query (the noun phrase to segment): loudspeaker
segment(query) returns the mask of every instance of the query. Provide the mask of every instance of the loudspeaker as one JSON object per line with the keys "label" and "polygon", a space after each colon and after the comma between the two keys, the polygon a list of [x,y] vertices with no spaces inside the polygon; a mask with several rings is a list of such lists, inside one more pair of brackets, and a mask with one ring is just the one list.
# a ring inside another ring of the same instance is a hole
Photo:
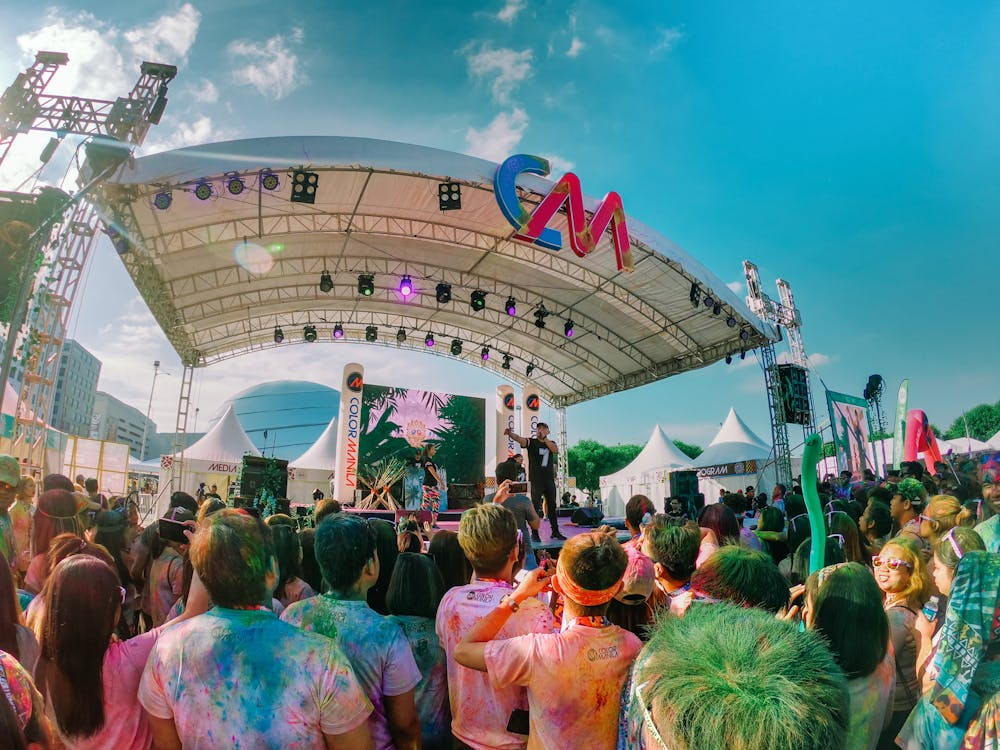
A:
{"label": "loudspeaker", "polygon": [[698,476],[696,471],[674,471],[669,474],[670,496],[679,497],[689,497],[698,493]]}
{"label": "loudspeaker", "polygon": [[792,364],[781,364],[776,367],[780,386],[782,407],[784,414],[783,422],[802,425],[808,425],[811,421],[808,374],[803,367]]}
{"label": "loudspeaker", "polygon": [[277,489],[273,488],[275,497],[280,498],[287,498],[287,471],[288,461],[254,456],[244,456],[239,495],[249,498],[257,497],[263,488],[265,473],[268,462],[273,460],[280,473]]}
{"label": "loudspeaker", "polygon": [[603,512],[597,508],[593,507],[581,507],[574,510],[571,518],[571,522],[579,526],[590,527],[596,527],[600,525],[604,517]]}

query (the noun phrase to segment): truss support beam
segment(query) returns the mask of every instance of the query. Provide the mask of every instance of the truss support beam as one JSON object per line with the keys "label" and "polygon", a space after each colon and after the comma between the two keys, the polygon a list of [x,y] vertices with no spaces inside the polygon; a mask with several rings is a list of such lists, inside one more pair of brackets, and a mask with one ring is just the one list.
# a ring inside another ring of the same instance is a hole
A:
{"label": "truss support beam", "polygon": [[186,447],[186,438],[188,419],[191,409],[191,395],[194,373],[194,364],[185,363],[182,375],[171,457],[171,481],[172,491],[182,490],[184,455]]}

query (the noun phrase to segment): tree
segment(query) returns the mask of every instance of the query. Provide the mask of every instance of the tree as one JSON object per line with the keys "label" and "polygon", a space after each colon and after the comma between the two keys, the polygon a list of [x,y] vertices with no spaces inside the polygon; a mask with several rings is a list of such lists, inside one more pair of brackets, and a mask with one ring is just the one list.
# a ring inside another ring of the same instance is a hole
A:
{"label": "tree", "polygon": [[567,451],[569,475],[576,477],[578,489],[597,491],[600,477],[613,473],[625,467],[639,454],[643,446],[631,444],[611,446],[607,446],[594,440],[585,439],[580,441]]}
{"label": "tree", "polygon": [[677,448],[691,459],[695,459],[703,453],[703,450],[700,446],[689,444],[679,440],[672,440]]}
{"label": "tree", "polygon": [[966,433],[966,420],[968,424],[968,431],[972,438],[981,441],[986,441],[1000,430],[1000,400],[995,404],[982,404],[966,411],[964,415],[956,419],[944,435],[945,439],[951,439],[965,437]]}

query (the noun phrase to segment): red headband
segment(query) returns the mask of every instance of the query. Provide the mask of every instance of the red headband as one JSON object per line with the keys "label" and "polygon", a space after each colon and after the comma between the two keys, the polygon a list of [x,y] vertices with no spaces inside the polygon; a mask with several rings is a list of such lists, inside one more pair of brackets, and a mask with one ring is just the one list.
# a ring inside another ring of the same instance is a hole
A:
{"label": "red headband", "polygon": [[581,587],[573,581],[563,562],[564,555],[560,555],[557,564],[557,570],[556,575],[559,587],[566,596],[579,605],[589,607],[602,605],[607,603],[620,591],[621,579],[605,590],[590,590]]}

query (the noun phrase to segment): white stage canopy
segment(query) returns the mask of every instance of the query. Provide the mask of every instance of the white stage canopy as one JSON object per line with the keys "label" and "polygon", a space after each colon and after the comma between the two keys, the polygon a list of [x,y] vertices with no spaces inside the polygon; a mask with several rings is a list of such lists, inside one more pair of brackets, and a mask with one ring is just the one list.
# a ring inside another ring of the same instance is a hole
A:
{"label": "white stage canopy", "polygon": [[337,421],[335,417],[313,445],[299,457],[289,463],[287,497],[297,504],[311,505],[313,491],[318,488],[327,496],[332,496],[331,481],[334,477],[337,437],[336,427]]}
{"label": "white stage canopy", "polygon": [[644,494],[661,508],[662,502],[669,494],[669,473],[675,470],[692,467],[692,460],[678,448],[658,424],[643,449],[629,465],[614,474],[600,478],[599,484],[605,515],[613,517],[623,516],[626,502],[633,494]]}

